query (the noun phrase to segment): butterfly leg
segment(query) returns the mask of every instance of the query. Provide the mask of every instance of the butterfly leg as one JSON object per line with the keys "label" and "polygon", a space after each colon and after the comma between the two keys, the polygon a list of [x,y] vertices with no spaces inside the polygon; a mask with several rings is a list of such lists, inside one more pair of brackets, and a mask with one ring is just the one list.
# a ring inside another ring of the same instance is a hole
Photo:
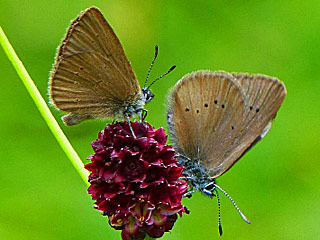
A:
{"label": "butterfly leg", "polygon": [[133,137],[136,138],[136,136],[133,130],[131,123],[130,118],[133,117],[132,107],[128,107],[124,112],[123,114],[123,118],[127,121],[131,132]]}
{"label": "butterfly leg", "polygon": [[193,188],[195,189],[192,189],[183,195],[183,197],[187,197],[190,198],[194,192],[195,193],[197,190],[198,192],[198,188]]}
{"label": "butterfly leg", "polygon": [[147,110],[143,108],[140,108],[136,110],[136,114],[138,115],[139,119],[140,122],[144,122],[144,121],[146,117],[148,112]]}
{"label": "butterfly leg", "polygon": [[140,116],[140,122],[144,122],[145,118],[147,117],[148,111],[146,109],[142,109],[142,112]]}
{"label": "butterfly leg", "polygon": [[189,176],[181,176],[183,177],[179,177],[179,179],[184,180],[193,180],[193,178]]}
{"label": "butterfly leg", "polygon": [[127,115],[125,118],[125,119],[128,123],[129,127],[133,137],[136,138],[136,136],[132,127],[130,119]]}

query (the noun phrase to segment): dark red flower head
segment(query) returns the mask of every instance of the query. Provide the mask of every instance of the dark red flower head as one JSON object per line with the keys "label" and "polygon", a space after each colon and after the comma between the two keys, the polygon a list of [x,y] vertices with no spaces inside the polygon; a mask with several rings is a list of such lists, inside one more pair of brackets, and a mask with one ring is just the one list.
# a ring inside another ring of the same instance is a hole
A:
{"label": "dark red flower head", "polygon": [[166,145],[167,137],[162,128],[156,129],[151,126],[147,123],[141,123],[137,122],[131,123],[136,138],[133,137],[129,127],[128,122],[118,122],[114,124],[108,124],[106,128],[100,132],[97,140],[91,143],[95,153],[89,157],[91,163],[85,165],[85,168],[90,171],[89,181],[91,185],[88,190],[95,202],[96,208],[109,218],[109,222],[112,227],[118,230],[122,230],[122,239],[144,239],[146,233],[155,238],[161,237],[166,232],[172,228],[177,218],[177,214],[181,215],[185,210],[181,203],[181,198],[188,188],[187,184],[179,179],[184,169],[177,164],[175,152],[172,146]]}

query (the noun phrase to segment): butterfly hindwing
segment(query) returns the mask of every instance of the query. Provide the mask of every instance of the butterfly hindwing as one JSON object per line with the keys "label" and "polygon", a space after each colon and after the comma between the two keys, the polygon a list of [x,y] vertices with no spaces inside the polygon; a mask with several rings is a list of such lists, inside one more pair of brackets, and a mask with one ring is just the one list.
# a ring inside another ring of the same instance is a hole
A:
{"label": "butterfly hindwing", "polygon": [[260,74],[256,74],[250,75],[241,73],[239,74],[233,73],[234,78],[238,81],[242,88],[244,92],[246,101],[244,133],[248,134],[248,133],[252,131],[261,133],[263,129],[267,126],[270,121],[272,121],[281,105],[286,95],[286,90],[283,84],[276,78],[275,78]]}
{"label": "butterfly hindwing", "polygon": [[224,170],[220,175],[227,170],[249,150],[267,134],[271,127],[276,114],[282,104],[286,94],[285,85],[276,78],[260,74],[255,74],[251,75],[243,73],[231,73],[240,84],[245,96],[245,118],[241,133],[237,138],[238,145],[243,144],[246,148],[240,148],[239,151],[236,151],[234,157],[224,162]]}

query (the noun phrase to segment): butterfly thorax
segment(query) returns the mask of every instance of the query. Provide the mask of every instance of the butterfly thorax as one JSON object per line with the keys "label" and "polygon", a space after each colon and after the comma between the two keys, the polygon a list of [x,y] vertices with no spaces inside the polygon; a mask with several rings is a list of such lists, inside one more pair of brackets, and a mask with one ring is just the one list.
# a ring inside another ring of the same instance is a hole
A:
{"label": "butterfly thorax", "polygon": [[142,92],[137,95],[132,101],[127,102],[125,107],[125,111],[123,112],[124,118],[131,118],[136,116],[137,114],[141,120],[142,116],[142,113],[147,111],[144,107],[144,105],[153,99],[154,95],[151,91],[150,89],[142,89]]}
{"label": "butterfly thorax", "polygon": [[213,193],[215,180],[214,179],[210,177],[210,170],[205,167],[206,166],[201,165],[200,161],[191,159],[186,160],[183,156],[182,158],[178,158],[178,161],[180,165],[184,166],[185,170],[184,169],[183,175],[186,180],[193,190],[190,192],[194,192],[198,190],[205,195],[211,197],[215,195]]}

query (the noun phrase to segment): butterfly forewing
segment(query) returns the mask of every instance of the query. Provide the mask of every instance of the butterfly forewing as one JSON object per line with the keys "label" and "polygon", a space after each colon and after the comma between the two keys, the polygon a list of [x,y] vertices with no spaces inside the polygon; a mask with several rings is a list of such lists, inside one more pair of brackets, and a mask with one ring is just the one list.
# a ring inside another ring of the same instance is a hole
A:
{"label": "butterfly forewing", "polygon": [[[84,53],[80,54],[75,54],[65,58],[59,65],[54,79],[55,83],[52,87],[52,96],[60,110],[85,115],[90,115],[101,118],[115,115],[122,110],[121,106],[124,102],[129,100],[134,101],[134,96],[128,96],[124,76],[119,73],[110,62],[105,60],[100,54],[90,53]],[[86,67],[86,61],[93,61],[96,63],[90,67]],[[113,83],[117,81],[117,85]]]}
{"label": "butterfly forewing", "polygon": [[56,57],[56,62],[50,77],[50,94],[51,102],[60,109],[69,112],[82,115],[90,115],[93,117],[113,117],[122,111],[125,105],[129,103],[134,103],[141,93],[140,85],[125,54],[120,42],[100,11],[93,7],[86,10],[82,13],[74,20],[69,28]]}
{"label": "butterfly forewing", "polygon": [[235,82],[230,74],[224,73],[214,73],[207,71],[198,71],[198,72],[187,75],[176,84],[171,93],[169,100],[169,128],[175,146],[181,154],[195,160],[200,160],[203,165],[215,172],[220,171],[220,166],[225,159],[226,153],[232,151],[234,138],[238,135],[243,123],[244,101],[244,97],[239,84]]}

